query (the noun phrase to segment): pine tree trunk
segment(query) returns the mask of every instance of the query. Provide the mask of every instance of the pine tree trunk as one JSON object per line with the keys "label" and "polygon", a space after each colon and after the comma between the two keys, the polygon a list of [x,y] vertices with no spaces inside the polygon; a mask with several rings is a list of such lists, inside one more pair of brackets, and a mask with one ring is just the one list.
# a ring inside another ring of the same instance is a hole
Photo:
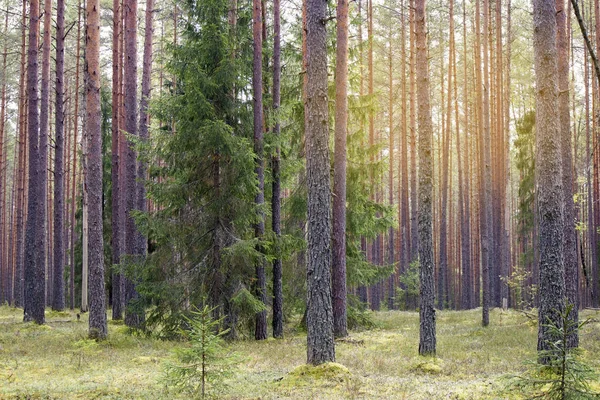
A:
{"label": "pine tree trunk", "polygon": [[[6,97],[7,79],[3,79],[0,97],[0,194],[0,276],[3,276],[0,280],[0,292],[2,292],[0,299],[3,303],[12,304],[12,272],[10,268],[11,263],[8,262],[6,240],[6,217],[7,213],[6,200],[6,176],[8,171],[6,157],[7,148],[4,146],[5,134],[6,102]],[[8,40],[5,38],[8,30],[8,12],[6,12],[3,33],[5,37],[2,56],[2,76],[6,78],[7,56],[7,52]]]}
{"label": "pine tree trunk", "polygon": [[[556,111],[558,107],[557,50],[556,42],[557,32],[555,0],[533,0],[533,17],[534,63],[536,75],[536,180],[536,198],[539,221],[539,238],[540,260],[539,321],[545,321],[556,326],[562,326],[560,314],[564,307],[565,284],[564,279],[563,248],[563,201],[562,161],[559,117]],[[551,350],[551,343],[557,339],[549,332],[548,324],[539,324],[538,333],[538,351]],[[540,361],[545,363],[549,360],[545,357],[540,357]]]}
{"label": "pine tree trunk", "polygon": [[[483,29],[484,37],[482,41],[483,47],[483,73],[482,71],[483,80],[481,88],[481,140],[480,138],[481,165],[480,169],[482,186],[482,196],[480,199],[480,227],[481,243],[482,277],[481,281],[482,289],[482,326],[489,326],[489,309],[491,301],[490,265],[493,259],[493,253],[491,249],[492,243],[492,187],[491,154],[490,112],[489,97],[489,75],[488,46],[487,33],[489,30],[489,0],[484,0],[483,5],[484,20],[483,25]],[[477,18],[479,18],[479,12],[477,12]]]}
{"label": "pine tree trunk", "polygon": [[102,146],[100,88],[100,62],[99,58],[100,40],[100,7],[99,0],[86,0],[86,60],[87,72],[86,103],[87,157],[86,161],[87,177],[89,237],[89,289],[90,293],[89,338],[102,339],[107,336],[107,321],[105,301],[103,232],[102,202],[103,198],[102,185],[103,176],[102,159]]}
{"label": "pine tree trunk", "polygon": [[426,7],[426,0],[415,0],[415,30],[417,74],[418,125],[419,129],[419,186],[418,221],[419,243],[420,281],[420,332],[419,355],[436,355],[436,329],[434,304],[435,300],[434,265],[432,231],[433,164],[432,153],[432,142],[433,134],[430,103],[430,92],[427,42]]}
{"label": "pine tree trunk", "polygon": [[347,328],[346,299],[346,157],[348,102],[347,97],[348,63],[348,0],[338,0],[337,7],[337,29],[336,68],[335,77],[336,81],[335,136],[333,198],[333,223],[332,244],[333,248],[332,267],[332,282],[334,329],[335,337],[344,337],[348,335]]}
{"label": "pine tree trunk", "polygon": [[30,0],[29,29],[29,41],[27,67],[27,87],[28,105],[27,114],[29,150],[28,161],[29,180],[28,185],[27,217],[26,222],[24,272],[25,281],[24,300],[24,322],[33,321],[42,325],[45,321],[44,311],[45,305],[45,280],[44,267],[39,261],[38,254],[39,250],[38,233],[39,225],[45,223],[37,218],[38,212],[43,206],[38,188],[40,181],[39,142],[40,126],[38,103],[38,55],[39,23],[40,13],[38,0]]}
{"label": "pine tree trunk", "polygon": [[409,75],[410,95],[410,191],[410,202],[411,216],[410,220],[411,252],[411,257],[410,262],[417,260],[419,256],[419,241],[418,224],[417,181],[417,126],[416,107],[417,101],[416,86],[415,82],[417,70],[416,63],[415,28],[415,0],[410,0],[410,33],[409,37],[410,45],[410,71]]}
{"label": "pine tree trunk", "polygon": [[401,23],[402,27],[401,36],[401,94],[401,128],[400,132],[401,150],[401,154],[399,158],[399,171],[401,171],[401,180],[398,187],[399,191],[399,197],[401,205],[400,210],[400,246],[401,244],[400,274],[404,273],[408,268],[411,258],[411,249],[410,242],[411,232],[409,202],[408,167],[408,160],[409,152],[407,144],[407,109],[408,101],[407,97],[406,66],[406,30],[405,21],[404,0],[401,0],[401,7],[402,11],[401,18]]}
{"label": "pine tree trunk", "polygon": [[[113,0],[112,72],[112,114],[111,137],[111,180],[112,184],[111,201],[111,231],[112,266],[120,265],[121,247],[121,238],[123,230],[120,204],[122,195],[119,175],[119,169],[122,162],[120,158],[121,138],[121,131],[122,122],[120,116],[121,103],[120,98],[122,59],[121,37],[122,31],[122,12],[120,0]],[[119,320],[123,319],[124,297],[124,280],[121,273],[117,270],[112,272],[112,320]]]}
{"label": "pine tree trunk", "polygon": [[65,258],[64,233],[64,155],[64,123],[65,119],[64,104],[64,42],[65,30],[64,21],[65,5],[64,0],[57,0],[56,39],[56,76],[55,89],[56,93],[55,104],[55,141],[54,164],[54,245],[53,264],[54,268],[53,277],[53,296],[52,309],[58,311],[64,310],[65,304],[64,264]]}
{"label": "pine tree trunk", "polygon": [[[138,129],[137,108],[138,104],[137,91],[137,0],[124,0],[124,112],[125,116],[124,127],[125,131],[133,137],[138,136]],[[136,154],[132,140],[125,140],[123,144],[125,152],[124,166],[125,184],[120,193],[124,196],[124,203],[123,214],[125,230],[125,241],[122,253],[127,255],[132,262],[137,250],[138,234],[132,214],[137,205],[137,186],[136,182],[137,172]],[[144,313],[137,303],[139,297],[132,276],[124,279],[125,322],[127,326],[136,328],[142,325],[144,318]]]}
{"label": "pine tree trunk", "polygon": [[[563,176],[564,220],[563,234],[565,278],[565,285],[567,300],[574,306],[569,316],[575,327],[578,323],[579,301],[578,285],[579,277],[575,222],[575,211],[573,199],[573,167],[571,137],[569,97],[569,34],[567,30],[565,0],[556,0],[556,10],[558,62],[557,66],[559,91],[558,96],[559,131],[561,139],[561,145]],[[578,334],[575,330],[569,335],[568,344],[570,348],[578,346]]]}
{"label": "pine tree trunk", "polygon": [[[273,133],[277,138],[280,134],[279,112],[280,108],[281,49],[281,35],[280,0],[274,0],[273,7],[274,16],[273,51],[273,112],[275,119],[275,124],[273,128]],[[282,281],[282,260],[278,256],[273,262],[273,320],[272,325],[274,338],[283,338],[283,304]],[[275,154],[272,159],[272,173],[273,177],[272,192],[272,227],[273,231],[278,238],[281,236],[281,189],[280,166],[280,159],[281,151],[278,146]]]}
{"label": "pine tree trunk", "polygon": [[[253,0],[253,76],[252,82],[253,87],[254,135],[254,149],[256,156],[256,166],[255,170],[258,180],[258,192],[255,199],[256,205],[260,208],[264,203],[264,171],[263,148],[263,115],[262,86],[263,82],[262,75],[262,28],[263,24],[262,15],[262,7],[261,0]],[[266,281],[264,260],[262,258],[256,261],[255,270],[256,281],[255,286],[255,292],[258,299],[264,304],[266,304]],[[267,330],[266,309],[256,314],[255,319],[255,340],[263,340],[267,338]],[[257,216],[258,220],[255,226],[255,235],[258,240],[262,240],[265,232],[264,212],[259,211]]]}
{"label": "pine tree trunk", "polygon": [[331,300],[331,246],[330,242],[331,232],[331,214],[330,207],[331,203],[328,120],[326,28],[325,24],[327,4],[321,0],[307,0],[306,6],[307,24],[306,40],[307,48],[307,75],[305,111],[306,125],[306,163],[308,194],[308,238],[307,249],[308,253],[307,272],[307,362],[316,365],[330,361],[335,361],[335,349],[333,331],[333,316]]}

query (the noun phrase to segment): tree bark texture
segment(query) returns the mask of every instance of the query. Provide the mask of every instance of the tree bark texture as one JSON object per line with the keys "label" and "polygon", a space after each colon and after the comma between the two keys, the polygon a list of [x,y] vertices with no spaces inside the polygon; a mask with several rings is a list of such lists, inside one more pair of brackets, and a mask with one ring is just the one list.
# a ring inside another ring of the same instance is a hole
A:
{"label": "tree bark texture", "polygon": [[89,294],[89,338],[102,339],[107,336],[107,321],[105,301],[103,228],[103,219],[102,208],[103,198],[102,183],[103,179],[102,158],[101,106],[100,97],[100,9],[99,0],[86,0],[86,60],[87,72],[86,103],[87,157],[86,165],[87,169],[88,220]]}
{"label": "tree bark texture", "polygon": [[434,264],[432,232],[433,163],[432,154],[433,147],[432,142],[433,134],[430,101],[430,91],[427,42],[426,11],[426,0],[415,0],[415,22],[417,85],[419,144],[418,230],[419,234],[420,288],[420,332],[419,355],[436,355],[436,327],[434,303],[435,299]]}
{"label": "tree bark texture", "polygon": [[[539,272],[540,276],[539,305],[538,351],[551,350],[550,342],[557,339],[550,334],[547,323],[562,325],[560,314],[564,307],[565,284],[564,279],[563,240],[564,229],[563,220],[563,198],[562,163],[560,125],[560,118],[556,112],[558,108],[557,37],[556,9],[554,0],[533,0],[533,16],[534,64],[536,77],[536,198],[539,223]],[[541,357],[541,362],[548,361]]]}
{"label": "tree bark texture", "polygon": [[335,350],[333,330],[333,318],[331,294],[331,201],[330,178],[327,81],[326,22],[326,2],[319,0],[306,0],[307,26],[306,38],[307,46],[307,75],[305,111],[306,152],[308,197],[307,283],[307,362],[316,365],[330,361],[335,361]]}

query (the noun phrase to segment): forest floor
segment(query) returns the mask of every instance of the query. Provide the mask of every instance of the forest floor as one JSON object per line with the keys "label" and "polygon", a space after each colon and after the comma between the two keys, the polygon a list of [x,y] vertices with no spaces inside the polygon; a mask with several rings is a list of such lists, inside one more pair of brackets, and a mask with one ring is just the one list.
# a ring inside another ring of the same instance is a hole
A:
{"label": "forest floor", "polygon": [[[338,342],[336,348],[337,362],[343,365],[333,374],[304,374],[300,368],[306,361],[306,335],[289,331],[285,339],[259,342],[244,340],[229,345],[228,350],[234,353],[237,361],[223,391],[213,395],[217,398],[232,399],[490,399],[519,398],[515,390],[507,389],[506,376],[522,373],[527,367],[523,362],[535,359],[537,328],[524,313],[494,309],[491,314],[491,327],[480,327],[480,309],[469,311],[444,311],[437,314],[437,360],[417,356],[420,316],[415,312],[378,312],[373,315],[378,327],[372,330],[351,333],[350,340]],[[22,311],[0,306],[0,399],[134,399],[156,399],[189,398],[166,387],[163,378],[163,364],[172,357],[172,349],[185,344],[158,340],[130,334],[123,325],[109,323],[109,340],[99,343],[87,339],[87,313],[78,321],[74,312],[46,312],[47,325],[41,326],[22,322]],[[585,362],[600,372],[600,311],[582,311],[582,317],[595,319],[581,331],[581,346]],[[593,383],[596,390],[600,390],[600,383]]]}

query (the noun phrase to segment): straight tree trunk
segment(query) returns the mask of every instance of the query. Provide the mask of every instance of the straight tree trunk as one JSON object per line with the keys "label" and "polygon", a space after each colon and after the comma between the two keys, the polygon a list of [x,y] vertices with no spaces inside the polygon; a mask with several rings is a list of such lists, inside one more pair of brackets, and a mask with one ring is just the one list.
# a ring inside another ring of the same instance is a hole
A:
{"label": "straight tree trunk", "polygon": [[[137,0],[124,0],[124,109],[125,119],[124,127],[126,132],[133,137],[138,136],[138,129],[137,108],[138,104],[137,91]],[[137,186],[136,182],[137,170],[136,155],[133,142],[126,139],[124,144],[126,156],[124,160],[125,184],[120,193],[125,196],[124,201],[123,217],[125,221],[125,245],[122,253],[133,259],[137,251],[138,233],[131,212],[136,209],[137,201]],[[139,296],[136,290],[135,283],[132,277],[126,277],[124,285],[125,289],[124,297],[125,303],[125,325],[135,328],[140,327],[144,319],[144,313],[137,303]]]}
{"label": "straight tree trunk", "polygon": [[89,289],[90,295],[89,338],[102,339],[107,336],[107,321],[105,301],[104,266],[102,202],[103,198],[102,185],[103,176],[102,159],[102,146],[100,88],[100,7],[99,0],[86,0],[86,64],[87,68],[86,107],[87,118],[86,123],[88,152],[86,161],[87,175],[89,238]]}
{"label": "straight tree trunk", "polygon": [[78,7],[77,35],[76,54],[76,67],[74,105],[73,128],[72,151],[72,158],[71,173],[72,177],[71,184],[71,217],[70,260],[70,307],[72,311],[75,306],[75,256],[74,249],[75,245],[76,215],[77,203],[76,199],[77,155],[77,141],[79,125],[79,106],[80,58],[81,36],[81,0],[78,0]]}
{"label": "straight tree trunk", "polygon": [[434,265],[432,231],[433,164],[432,155],[432,140],[433,134],[430,103],[430,93],[427,40],[426,13],[426,0],[415,0],[415,28],[417,75],[418,117],[419,137],[419,204],[418,217],[419,245],[420,279],[420,332],[419,355],[436,355],[436,328],[434,304],[435,300]]}
{"label": "straight tree trunk", "polygon": [[[563,197],[562,162],[560,128],[560,119],[556,111],[558,107],[557,38],[556,9],[554,0],[533,0],[533,17],[534,63],[536,75],[536,189],[536,198],[539,222],[540,274],[540,296],[539,321],[547,321],[558,326],[562,325],[560,314],[564,307],[565,284],[564,279],[563,246]],[[549,331],[547,324],[539,324],[538,333],[538,351],[551,350],[551,343],[558,339]],[[547,357],[540,356],[540,362],[548,362]]]}
{"label": "straight tree trunk", "polygon": [[[393,79],[393,63],[392,30],[390,26],[389,35],[388,79],[389,84],[388,105],[389,150],[389,160],[388,183],[389,197],[388,199],[390,208],[394,206],[394,156],[395,152],[394,135],[394,115],[393,111],[394,101],[393,88],[394,90]],[[395,264],[395,238],[394,234],[395,228],[391,225],[388,232],[388,246],[387,261],[389,265]],[[387,304],[388,310],[394,310],[395,274],[391,274],[388,280],[388,302]]]}
{"label": "straight tree trunk", "polygon": [[[2,293],[0,300],[3,303],[12,304],[12,272],[10,268],[11,264],[8,262],[6,240],[6,217],[7,213],[6,200],[6,177],[8,170],[6,161],[7,159],[6,154],[7,150],[4,144],[5,137],[6,105],[6,99],[7,79],[3,79],[2,87],[0,97],[0,194],[0,265],[0,275],[3,277],[0,280],[0,290]],[[5,38],[8,31],[8,12],[6,12],[3,33],[5,37],[2,56],[2,76],[6,78],[7,60],[7,54],[8,40]]]}
{"label": "straight tree trunk", "polygon": [[332,244],[333,248],[332,267],[332,281],[334,332],[335,337],[344,337],[348,335],[347,328],[346,299],[346,157],[348,105],[347,95],[348,67],[348,0],[338,0],[337,7],[337,26],[336,69],[335,77],[336,83],[335,133],[333,199],[333,223]]}
{"label": "straight tree trunk", "polygon": [[[120,265],[121,247],[121,238],[123,230],[120,204],[122,195],[121,190],[119,169],[122,161],[120,157],[121,139],[121,130],[122,122],[120,117],[121,101],[120,103],[122,59],[121,37],[122,33],[122,12],[120,0],[113,0],[112,70],[112,114],[111,137],[111,180],[112,184],[111,201],[112,208],[111,217],[111,231],[112,267]],[[123,319],[124,297],[124,280],[119,270],[113,270],[112,275],[112,320],[119,320]]]}
{"label": "straight tree trunk", "polygon": [[417,260],[419,256],[418,242],[419,238],[418,223],[417,180],[417,126],[416,107],[417,103],[416,84],[416,69],[415,20],[415,0],[410,0],[410,33],[409,37],[410,45],[410,71],[409,75],[410,95],[410,171],[410,199],[411,217],[410,221],[411,249],[411,258],[410,262]]}
{"label": "straight tree trunk", "polygon": [[306,162],[308,197],[307,205],[308,209],[307,276],[307,362],[316,365],[335,360],[335,350],[333,330],[333,314],[331,300],[331,246],[330,242],[331,232],[331,203],[328,119],[326,28],[325,24],[327,4],[321,0],[307,0],[306,5],[307,25],[306,36],[307,52],[306,56],[307,66],[306,103],[305,101]]}
{"label": "straight tree trunk", "polygon": [[[278,138],[280,134],[279,110],[280,106],[281,50],[281,35],[280,0],[274,0],[273,7],[274,16],[273,51],[273,112],[275,119],[275,124],[273,128],[273,134]],[[283,338],[283,315],[282,260],[278,256],[273,262],[273,320],[272,325],[274,338]],[[279,239],[281,236],[281,190],[280,167],[280,159],[281,151],[278,146],[272,159],[272,173],[273,177],[272,190],[272,230]]]}
{"label": "straight tree trunk", "polygon": [[[483,47],[483,82],[481,87],[482,95],[482,108],[481,112],[482,126],[480,145],[481,159],[481,177],[483,193],[481,201],[481,210],[480,223],[482,270],[482,277],[481,281],[482,289],[482,324],[484,327],[489,325],[489,309],[491,300],[490,267],[493,253],[491,248],[492,234],[492,183],[491,160],[491,141],[490,118],[489,89],[490,84],[489,79],[489,58],[487,34],[489,30],[489,0],[484,0],[483,5],[484,20],[483,25],[484,37],[482,41]],[[476,17],[479,18],[479,12]]]}
{"label": "straight tree trunk", "polygon": [[53,263],[54,269],[53,296],[52,309],[61,312],[65,307],[65,293],[64,270],[65,253],[64,240],[64,162],[64,123],[65,119],[64,104],[64,60],[65,30],[64,21],[65,5],[64,0],[57,0],[56,41],[56,76],[55,89],[56,93],[55,104],[55,142],[54,165],[54,258]]}
{"label": "straight tree trunk", "polygon": [[411,248],[410,244],[411,232],[409,203],[408,166],[408,161],[409,153],[407,143],[407,107],[408,101],[407,97],[406,66],[406,32],[405,21],[404,0],[401,0],[401,7],[402,11],[401,18],[401,23],[402,27],[401,34],[401,57],[402,61],[401,68],[401,99],[402,103],[401,110],[401,127],[400,131],[401,151],[401,155],[399,158],[399,171],[401,171],[401,181],[399,185],[399,197],[401,205],[400,210],[400,228],[401,254],[400,273],[404,273],[408,268],[411,258]]}
{"label": "straight tree trunk", "polygon": [[[570,119],[569,76],[569,44],[567,26],[567,11],[565,7],[565,0],[556,0],[556,10],[558,62],[557,66],[559,91],[558,96],[559,131],[561,139],[563,182],[564,214],[563,242],[565,286],[567,299],[573,305],[573,309],[569,315],[573,323],[578,324],[579,299],[578,286],[579,277],[575,222],[575,209],[573,199],[573,168]],[[576,330],[570,334],[568,341],[569,348],[578,347],[578,334]]]}
{"label": "straight tree trunk", "polygon": [[44,266],[38,262],[38,234],[39,224],[44,222],[37,219],[38,212],[42,205],[38,189],[40,172],[39,151],[39,141],[38,78],[38,43],[40,30],[39,21],[40,15],[39,0],[31,0],[29,12],[29,39],[27,69],[27,88],[28,104],[27,115],[29,151],[28,160],[28,170],[29,174],[25,244],[24,274],[25,280],[24,301],[24,322],[33,321],[42,325],[45,321],[44,311],[45,305],[45,281]]}
{"label": "straight tree trunk", "polygon": [[[258,192],[255,199],[255,203],[259,209],[264,203],[264,171],[263,148],[263,105],[262,86],[263,82],[262,75],[262,30],[263,25],[261,0],[253,0],[253,76],[252,82],[253,87],[254,133],[254,149],[256,156],[256,166],[255,170],[258,180]],[[255,269],[256,280],[255,287],[257,298],[264,304],[266,304],[266,280],[264,260],[262,258],[256,262]],[[267,338],[267,320],[266,309],[256,314],[255,321],[255,340],[263,340]],[[255,235],[258,240],[262,240],[265,232],[264,212],[259,211],[257,217],[257,222],[255,226]]]}
{"label": "straight tree trunk", "polygon": [[[468,139],[469,131],[469,106],[467,82],[468,82],[467,63],[464,61],[464,97],[463,102],[465,121],[463,128],[464,132],[465,140],[463,148],[465,152],[464,163],[464,168],[461,172],[461,165],[460,161],[461,155],[460,136],[460,132],[457,133],[457,152],[459,167],[459,199],[462,203],[463,215],[461,219],[461,239],[462,265],[462,309],[470,309],[475,305],[471,295],[473,286],[471,268],[471,233],[470,202],[470,186],[469,161],[469,143]],[[467,60],[467,30],[466,7],[466,0],[463,0],[463,54],[464,60]],[[465,178],[461,183],[460,179],[464,174]]]}

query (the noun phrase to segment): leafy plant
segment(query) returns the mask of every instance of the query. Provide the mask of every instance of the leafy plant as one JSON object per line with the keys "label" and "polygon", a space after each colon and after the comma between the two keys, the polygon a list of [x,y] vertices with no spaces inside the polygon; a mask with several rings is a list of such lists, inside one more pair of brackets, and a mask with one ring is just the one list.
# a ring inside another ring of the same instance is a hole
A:
{"label": "leafy plant", "polygon": [[572,321],[569,317],[573,309],[573,304],[567,304],[564,311],[560,312],[560,318],[559,325],[548,320],[546,325],[552,338],[546,342],[549,349],[538,353],[538,360],[527,362],[531,367],[525,374],[513,378],[510,386],[519,388],[528,398],[537,399],[565,400],[572,399],[587,399],[600,398],[600,394],[593,391],[588,383],[598,378],[596,372],[581,359],[581,348],[568,348],[568,339],[572,332],[580,329],[590,321],[589,319],[579,323]]}
{"label": "leafy plant", "polygon": [[200,388],[201,398],[205,398],[208,385],[215,390],[221,386],[224,378],[228,375],[231,362],[231,356],[227,354],[222,336],[226,334],[228,330],[217,331],[222,319],[213,319],[210,314],[215,310],[206,306],[202,310],[191,311],[192,317],[185,317],[189,326],[189,330],[182,331],[182,335],[190,339],[190,347],[175,348],[174,353],[175,361],[166,363],[165,367],[166,383],[193,396],[197,395]]}

